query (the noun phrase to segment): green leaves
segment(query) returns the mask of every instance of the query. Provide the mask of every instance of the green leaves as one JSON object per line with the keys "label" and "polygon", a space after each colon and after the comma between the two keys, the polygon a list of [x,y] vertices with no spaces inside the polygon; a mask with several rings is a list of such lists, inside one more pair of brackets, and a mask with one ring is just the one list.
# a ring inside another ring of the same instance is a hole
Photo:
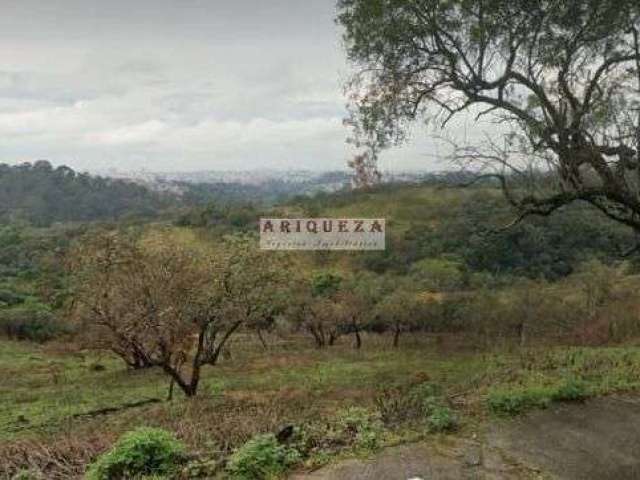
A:
{"label": "green leaves", "polygon": [[127,433],[121,437],[110,451],[99,457],[95,463],[91,465],[86,475],[86,480],[124,480],[147,475],[167,475],[175,472],[186,456],[186,448],[184,444],[176,439],[173,434],[162,429],[142,427]]}
{"label": "green leaves", "polygon": [[256,436],[243,445],[231,456],[227,465],[227,469],[233,479],[240,480],[261,480],[273,478],[282,474],[292,465],[299,461],[300,455],[295,449],[288,446],[279,444],[273,433]]}

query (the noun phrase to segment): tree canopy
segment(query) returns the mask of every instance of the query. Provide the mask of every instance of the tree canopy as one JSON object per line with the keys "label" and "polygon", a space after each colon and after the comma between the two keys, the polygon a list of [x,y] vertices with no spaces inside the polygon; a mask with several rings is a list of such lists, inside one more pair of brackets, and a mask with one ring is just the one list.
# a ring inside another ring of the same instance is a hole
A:
{"label": "tree canopy", "polygon": [[548,215],[572,201],[586,201],[613,219],[640,231],[640,3],[630,0],[338,0],[338,22],[343,26],[347,55],[357,70],[348,85],[352,113],[347,122],[354,127],[356,144],[367,149],[367,157],[358,157],[358,169],[374,169],[378,150],[404,140],[410,123],[420,119],[434,121],[444,128],[449,120],[464,112],[496,121],[504,135],[493,135],[485,141],[461,145],[453,141],[453,156],[466,166],[473,163],[475,172],[497,179],[510,203],[517,209],[519,219],[531,214]]}
{"label": "tree canopy", "polygon": [[126,217],[152,217],[175,202],[169,198],[130,181],[112,179],[77,172],[66,166],[53,167],[48,161],[40,160],[32,164],[28,163],[12,166],[0,163],[0,221],[5,222],[18,220],[31,222],[39,226],[47,226],[55,222],[106,220],[110,221]]}

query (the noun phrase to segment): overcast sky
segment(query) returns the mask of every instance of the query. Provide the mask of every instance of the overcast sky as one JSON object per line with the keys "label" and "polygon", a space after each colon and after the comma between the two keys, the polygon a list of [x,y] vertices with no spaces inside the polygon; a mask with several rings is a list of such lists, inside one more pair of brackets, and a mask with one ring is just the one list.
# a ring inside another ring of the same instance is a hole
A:
{"label": "overcast sky", "polygon": [[[92,171],[103,169],[173,171],[209,169],[304,168],[320,170],[345,168],[349,156],[342,119],[345,113],[342,84],[349,73],[334,20],[335,0],[0,0],[0,162],[15,163],[40,159]],[[442,168],[432,157],[436,152],[431,141],[421,140],[408,147],[385,154],[382,167],[397,169]]]}

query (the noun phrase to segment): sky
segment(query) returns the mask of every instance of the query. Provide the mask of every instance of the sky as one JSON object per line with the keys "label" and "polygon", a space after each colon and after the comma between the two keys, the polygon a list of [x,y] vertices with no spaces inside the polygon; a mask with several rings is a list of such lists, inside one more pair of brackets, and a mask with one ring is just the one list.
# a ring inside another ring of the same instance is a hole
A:
{"label": "sky", "polygon": [[[15,163],[45,159],[81,170],[100,171],[109,169],[163,171],[288,169],[343,170],[352,152],[345,143],[348,132],[341,122],[345,114],[343,85],[350,73],[342,48],[339,27],[334,23],[335,0],[0,0],[0,162]],[[434,142],[420,131],[410,145],[384,153],[380,166],[387,170],[444,169]]]}

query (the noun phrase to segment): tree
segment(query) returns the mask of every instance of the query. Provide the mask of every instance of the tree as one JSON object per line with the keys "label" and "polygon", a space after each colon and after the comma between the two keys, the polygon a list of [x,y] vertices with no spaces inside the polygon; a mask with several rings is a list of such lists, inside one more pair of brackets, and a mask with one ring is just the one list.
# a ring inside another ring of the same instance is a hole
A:
{"label": "tree", "polygon": [[253,242],[245,238],[234,238],[212,248],[187,245],[169,235],[157,235],[150,238],[136,238],[118,233],[108,232],[93,235],[71,253],[71,265],[75,280],[74,301],[75,316],[85,326],[85,330],[96,342],[91,346],[110,349],[132,367],[160,367],[172,379],[170,391],[175,382],[188,397],[196,394],[203,365],[215,365],[231,336],[256,315],[270,296],[284,270],[278,261],[279,256],[257,250]]}
{"label": "tree", "polygon": [[353,333],[355,340],[354,348],[360,349],[362,345],[362,339],[361,332],[363,329],[363,324],[370,313],[370,303],[368,298],[365,293],[360,289],[353,289],[349,290],[340,291],[337,295],[333,310],[340,331],[346,333]]}
{"label": "tree", "polygon": [[416,291],[401,286],[383,298],[376,307],[377,314],[393,332],[393,347],[398,348],[401,334],[414,328],[422,319],[423,310],[424,305]]}
{"label": "tree", "polygon": [[341,321],[343,312],[338,301],[338,297],[343,279],[339,276],[328,272],[317,272],[309,277],[298,278],[290,299],[289,314],[299,326],[310,334],[313,338],[317,348],[322,348],[333,345],[341,333]]}
{"label": "tree", "polygon": [[586,338],[586,333],[588,326],[596,320],[599,310],[608,303],[615,297],[616,288],[624,284],[624,277],[629,266],[625,263],[615,266],[608,266],[596,259],[591,259],[584,262],[573,276],[572,280],[576,282],[577,289],[582,292],[584,299],[584,310],[582,325],[583,334]]}
{"label": "tree", "polygon": [[362,345],[362,337],[361,332],[368,329],[375,318],[376,306],[395,286],[389,277],[364,271],[356,274],[342,282],[340,290],[336,294],[337,309],[341,331],[353,334],[355,340],[354,347],[359,350]]}
{"label": "tree", "polygon": [[464,281],[463,263],[445,258],[426,258],[412,264],[409,272],[416,285],[427,290],[436,292],[453,291],[461,288]]}
{"label": "tree", "polygon": [[493,120],[504,135],[469,145],[453,141],[453,156],[465,166],[473,165],[473,174],[494,179],[517,212],[516,222],[529,215],[548,215],[575,201],[587,202],[614,220],[640,231],[640,4],[635,0],[338,0],[338,21],[344,28],[344,38],[349,59],[358,70],[347,86],[351,94],[351,114],[346,122],[354,128],[356,144],[369,150],[369,168],[374,169],[378,150],[406,139],[409,124],[418,119],[436,121],[443,129],[451,119],[463,113]]}

